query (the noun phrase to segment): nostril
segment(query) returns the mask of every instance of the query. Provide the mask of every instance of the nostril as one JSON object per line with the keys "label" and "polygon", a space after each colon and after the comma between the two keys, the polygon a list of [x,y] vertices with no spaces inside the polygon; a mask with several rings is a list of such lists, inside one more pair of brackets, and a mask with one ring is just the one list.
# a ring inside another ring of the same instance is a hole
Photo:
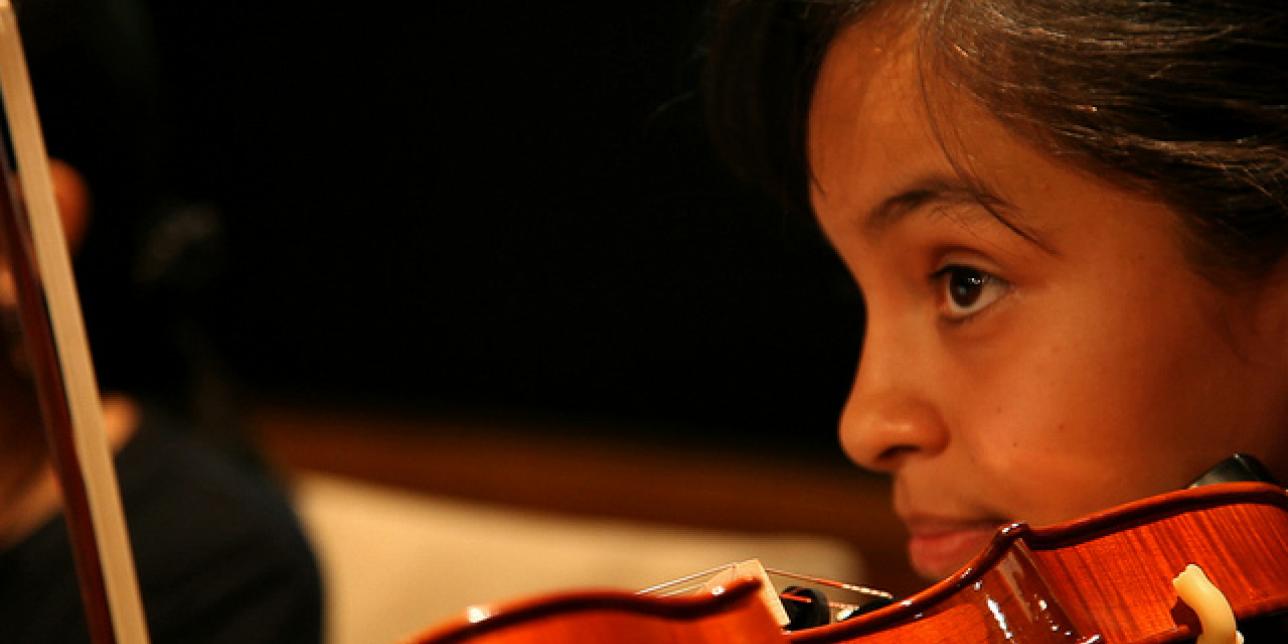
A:
{"label": "nostril", "polygon": [[878,454],[877,462],[882,465],[892,465],[898,462],[908,455],[916,451],[917,448],[907,445],[898,445],[887,448]]}

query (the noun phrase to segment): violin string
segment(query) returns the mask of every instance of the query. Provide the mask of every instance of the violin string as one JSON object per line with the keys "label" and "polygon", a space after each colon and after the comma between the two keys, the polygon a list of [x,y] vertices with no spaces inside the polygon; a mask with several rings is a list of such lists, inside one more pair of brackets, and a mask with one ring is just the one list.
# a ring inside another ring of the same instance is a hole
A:
{"label": "violin string", "polygon": [[691,585],[658,591],[652,594],[662,597],[669,597],[694,593],[701,590],[703,588],[702,584],[693,584]]}
{"label": "violin string", "polygon": [[892,600],[893,594],[879,589],[802,574],[769,567],[765,567],[766,572],[777,575],[811,582],[822,585],[851,591],[863,595],[885,599]]}
{"label": "violin string", "polygon": [[[785,592],[779,594],[779,599],[797,603],[808,604],[812,604],[814,600],[807,596],[803,596]],[[830,608],[839,610],[852,611],[858,610],[860,606],[852,603],[833,601],[829,600],[827,603]]]}
{"label": "violin string", "polygon": [[640,590],[635,593],[639,595],[655,594],[659,591],[703,577],[708,577],[723,570],[728,569],[736,565],[733,563],[725,563],[702,571],[693,573],[677,578],[666,581]]}
{"label": "violin string", "polygon": [[[660,583],[638,591],[636,594],[669,597],[691,593],[701,589],[702,583],[683,585],[689,582],[712,575],[737,565],[731,562]],[[779,576],[798,579],[825,586],[839,588],[867,596],[889,599],[893,599],[893,595],[884,591],[868,587],[767,567],[765,572]],[[841,611],[856,611],[861,607],[857,604],[828,600],[829,608]],[[810,598],[786,593],[779,593],[780,600],[802,603],[811,603]]]}

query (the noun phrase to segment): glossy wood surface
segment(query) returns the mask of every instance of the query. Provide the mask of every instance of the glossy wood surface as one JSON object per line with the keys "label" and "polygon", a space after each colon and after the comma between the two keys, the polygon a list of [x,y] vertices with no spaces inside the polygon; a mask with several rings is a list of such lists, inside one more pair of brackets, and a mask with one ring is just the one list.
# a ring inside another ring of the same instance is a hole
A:
{"label": "glossy wood surface", "polygon": [[1226,596],[1240,620],[1288,610],[1288,494],[1272,484],[1232,483],[1160,495],[1061,525],[1036,529],[1018,523],[1001,531],[988,550],[957,574],[898,605],[849,622],[793,634],[793,642],[1033,642],[1083,642],[1097,636],[1103,643],[1184,641],[1197,635],[1194,613],[1179,604],[1171,581],[1189,563],[1198,564]]}
{"label": "glossy wood surface", "polygon": [[731,585],[724,593],[711,597],[652,598],[623,592],[593,592],[571,593],[538,600],[495,607],[466,609],[466,617],[417,637],[411,641],[421,644],[447,644],[457,642],[518,644],[560,642],[611,642],[627,644],[653,644],[676,642],[697,644],[739,642],[750,644],[786,644],[787,640],[758,598],[759,581],[745,580]]}
{"label": "glossy wood surface", "polygon": [[1035,530],[1018,523],[1001,530],[988,549],[957,574],[900,603],[847,622],[783,635],[769,619],[766,609],[733,593],[707,600],[711,605],[667,603],[626,595],[568,595],[508,607],[438,631],[417,641],[525,642],[548,641],[593,642],[732,642],[859,643],[1020,642],[1131,643],[1189,641],[1198,633],[1195,613],[1180,603],[1170,581],[1189,563],[1199,564],[1228,599],[1240,621],[1288,613],[1288,493],[1276,486],[1258,483],[1231,483],[1171,493],[1132,503],[1065,524]]}

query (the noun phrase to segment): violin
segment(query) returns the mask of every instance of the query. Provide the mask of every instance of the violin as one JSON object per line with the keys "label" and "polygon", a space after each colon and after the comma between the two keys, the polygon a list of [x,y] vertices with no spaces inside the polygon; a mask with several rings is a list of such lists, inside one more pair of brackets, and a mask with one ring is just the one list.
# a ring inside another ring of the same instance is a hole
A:
{"label": "violin", "polygon": [[761,600],[764,580],[741,579],[698,596],[655,598],[620,592],[572,592],[529,601],[468,609],[464,616],[411,639],[420,644],[476,643],[503,644],[550,641],[667,643],[735,642],[787,644],[984,642],[1055,643],[1182,642],[1213,635],[1212,603],[1179,597],[1177,575],[1193,564],[1202,570],[1241,628],[1262,628],[1280,642],[1288,632],[1288,491],[1274,483],[1229,481],[1148,498],[1062,524],[1035,528],[1019,522],[999,529],[989,546],[958,572],[910,598],[839,623],[786,632]]}

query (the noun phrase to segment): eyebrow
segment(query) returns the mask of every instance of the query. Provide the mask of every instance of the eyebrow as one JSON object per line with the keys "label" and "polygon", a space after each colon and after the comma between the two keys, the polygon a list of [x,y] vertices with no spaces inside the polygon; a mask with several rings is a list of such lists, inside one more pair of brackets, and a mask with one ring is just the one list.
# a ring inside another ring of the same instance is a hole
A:
{"label": "eyebrow", "polygon": [[1014,210],[1013,206],[985,186],[969,184],[962,180],[935,175],[912,182],[909,186],[884,200],[870,211],[861,223],[861,227],[868,236],[874,238],[881,236],[886,230],[916,213],[923,212],[923,208],[932,203],[959,204],[971,204],[980,206],[1001,224],[1020,237],[1049,252],[1053,252],[1029,230],[1013,221],[1003,211]]}

